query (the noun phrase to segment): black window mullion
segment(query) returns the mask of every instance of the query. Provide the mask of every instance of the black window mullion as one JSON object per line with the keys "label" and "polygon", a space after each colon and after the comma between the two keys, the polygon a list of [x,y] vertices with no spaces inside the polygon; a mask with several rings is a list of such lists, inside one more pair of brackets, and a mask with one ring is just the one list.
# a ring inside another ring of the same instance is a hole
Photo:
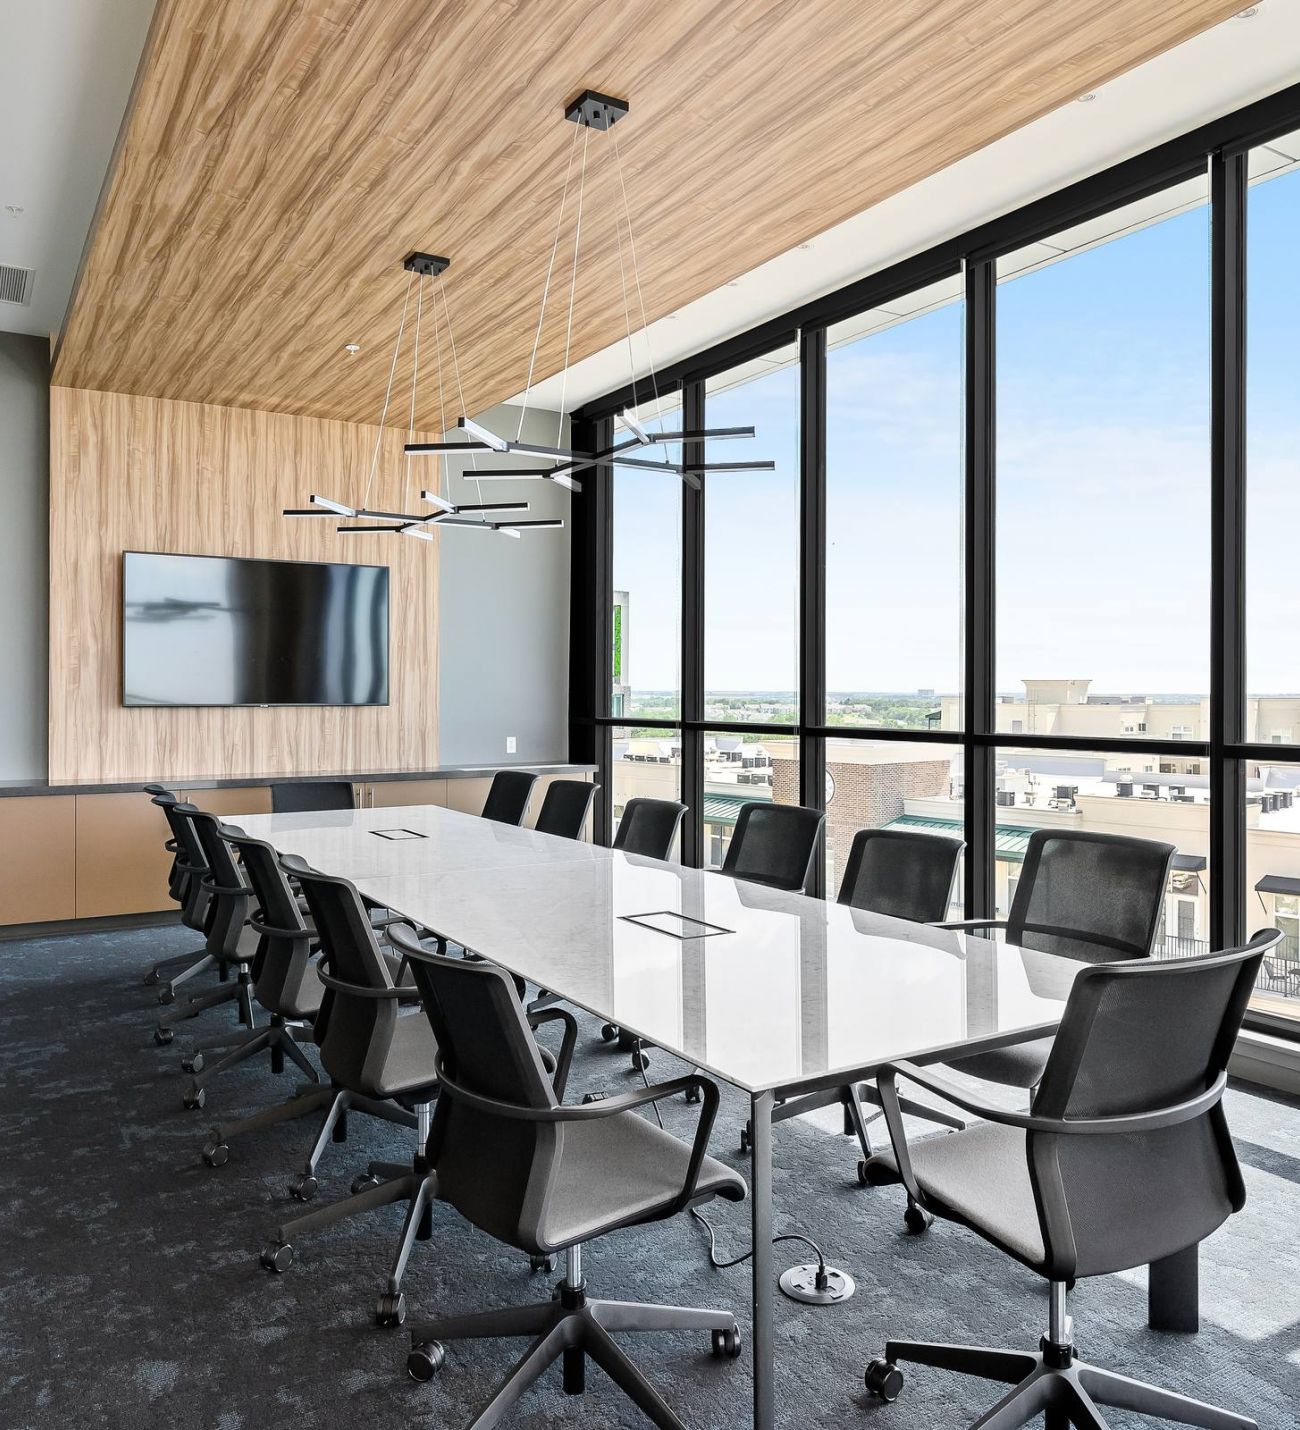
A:
{"label": "black window mullion", "polygon": [[[578,473],[584,489],[571,505],[570,669],[569,674],[569,758],[575,762],[596,764],[601,788],[595,803],[593,835],[597,843],[607,843],[612,836],[610,740],[596,722],[609,714],[611,682],[612,505],[612,475],[610,469],[593,467]],[[608,442],[611,420],[573,422],[571,438],[576,450],[596,450]]]}
{"label": "black window mullion", "polygon": [[[809,732],[809,727],[821,726],[825,722],[826,485],[826,330],[819,328],[802,331],[799,341],[800,381],[800,612],[798,709],[801,804],[818,809],[825,808],[825,741]],[[820,897],[825,889],[824,849],[817,858],[808,891]]]}
{"label": "black window mullion", "polygon": [[1246,892],[1245,774],[1243,761],[1228,754],[1228,748],[1245,742],[1245,523],[1246,519],[1245,426],[1246,222],[1248,154],[1240,152],[1213,154],[1210,166],[1212,243],[1211,530],[1210,826],[1210,918],[1212,947],[1223,948],[1240,942],[1245,936]]}
{"label": "black window mullion", "polygon": [[965,276],[965,436],[964,585],[965,684],[964,797],[966,852],[966,901],[968,918],[991,917],[995,911],[994,773],[996,756],[993,746],[974,737],[993,735],[995,723],[995,571],[995,337],[996,265],[991,259],[967,264]]}
{"label": "black window mullion", "polygon": [[[688,807],[682,834],[682,861],[697,868],[703,863],[704,736],[697,723],[704,719],[704,573],[705,473],[699,473],[699,488],[682,483],[682,581],[681,708],[683,721],[682,736],[681,798]],[[700,430],[704,425],[704,384],[700,380],[683,385],[682,430]],[[700,464],[705,460],[704,442],[683,443],[683,462]]]}

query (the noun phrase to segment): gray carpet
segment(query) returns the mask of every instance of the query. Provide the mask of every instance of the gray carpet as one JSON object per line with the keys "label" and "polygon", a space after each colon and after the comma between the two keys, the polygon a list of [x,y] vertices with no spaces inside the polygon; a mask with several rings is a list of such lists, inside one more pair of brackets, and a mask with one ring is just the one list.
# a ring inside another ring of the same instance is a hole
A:
{"label": "gray carpet", "polygon": [[[234,1116],[288,1092],[259,1065],[213,1083],[206,1112],[182,1111],[179,1055],[192,1030],[219,1033],[229,1014],[221,1009],[183,1026],[172,1049],[157,1050],[149,1037],[156,1009],[140,978],[148,961],[193,944],[183,930],[150,929],[0,945],[0,1425],[246,1430],[274,1426],[456,1427],[465,1423],[518,1353],[520,1342],[456,1346],[437,1381],[420,1387],[405,1377],[406,1332],[376,1329],[370,1315],[396,1237],[396,1209],[305,1240],[289,1273],[273,1278],[258,1268],[256,1252],[286,1205],[285,1184],[314,1135],[305,1121],[242,1141],[222,1170],[204,1169],[197,1155],[213,1115]],[[906,1430],[966,1425],[998,1397],[995,1386],[916,1367],[895,1406],[867,1402],[861,1371],[888,1334],[1033,1347],[1043,1327],[1045,1293],[1037,1280],[959,1228],[939,1226],[922,1239],[902,1235],[898,1189],[859,1190],[852,1144],[805,1119],[776,1129],[778,1228],[805,1230],[858,1279],[859,1293],[843,1306],[810,1310],[777,1297],[780,1424]],[[1143,1274],[1089,1281],[1071,1298],[1078,1344],[1086,1357],[1253,1414],[1269,1430],[1300,1425],[1300,1115],[1293,1102],[1236,1089],[1228,1096],[1251,1201],[1203,1251],[1203,1332],[1192,1338],[1147,1331]],[[614,1236],[588,1250],[587,1272],[593,1295],[731,1306],[747,1324],[748,1269],[711,1270],[701,1227],[682,1219]],[[537,1300],[548,1288],[519,1258],[438,1207],[433,1241],[418,1245],[405,1285],[412,1315]],[[748,1360],[716,1363],[693,1337],[638,1337],[628,1347],[694,1429],[750,1425]],[[554,1371],[532,1392],[514,1425],[637,1426],[645,1423],[594,1368],[585,1398],[566,1399]],[[347,1144],[331,1148],[322,1165],[320,1198],[340,1195],[368,1158],[408,1156],[407,1133],[355,1117]],[[633,1086],[625,1059],[596,1044],[585,1027],[571,1090]],[[745,1205],[714,1208],[722,1252],[744,1249],[749,1218]],[[734,1160],[743,1104],[726,1089],[714,1148]],[[669,1125],[689,1134],[694,1110],[679,1101],[668,1106]],[[680,1067],[659,1055],[651,1076],[672,1077]],[[781,1247],[777,1265],[797,1259],[798,1248]],[[1144,1423],[1115,1414],[1115,1427]]]}

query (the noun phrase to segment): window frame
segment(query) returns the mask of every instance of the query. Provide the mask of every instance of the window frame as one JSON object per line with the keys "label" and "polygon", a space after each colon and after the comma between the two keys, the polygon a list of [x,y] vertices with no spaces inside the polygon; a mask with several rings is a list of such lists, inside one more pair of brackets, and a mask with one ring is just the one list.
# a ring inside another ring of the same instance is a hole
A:
{"label": "window frame", "polygon": [[[1247,923],[1245,761],[1300,762],[1300,744],[1247,741],[1245,671],[1245,374],[1247,165],[1250,149],[1300,127],[1300,85],[1294,85],[833,292],[580,407],[572,415],[574,448],[594,451],[608,445],[616,411],[679,391],[685,428],[703,426],[707,379],[796,341],[799,349],[799,718],[791,724],[705,722],[703,704],[704,548],[708,482],[682,488],[682,718],[663,725],[682,732],[682,797],[690,809],[683,831],[683,861],[702,863],[703,732],[794,735],[799,741],[801,798],[809,807],[824,807],[826,740],[894,740],[962,747],[967,851],[963,882],[968,918],[991,917],[994,907],[995,749],[1132,753],[1132,737],[1071,737],[997,732],[995,675],[996,485],[996,264],[998,257],[1077,223],[1098,217],[1209,170],[1211,240],[1210,511],[1211,643],[1208,739],[1143,739],[1143,755],[1207,760],[1210,790],[1210,942],[1216,948],[1243,942]],[[826,726],[826,330],[840,321],[960,273],[965,277],[964,445],[964,729],[950,730]],[[570,759],[597,764],[603,789],[597,805],[596,837],[610,839],[611,728],[628,722],[610,713],[612,483],[609,467],[585,469],[582,494],[573,502],[570,670]],[[1300,1041],[1300,1021],[1251,1012],[1247,1023]],[[824,850],[818,850],[816,893],[823,893]],[[704,459],[698,443],[684,455],[689,462]]]}

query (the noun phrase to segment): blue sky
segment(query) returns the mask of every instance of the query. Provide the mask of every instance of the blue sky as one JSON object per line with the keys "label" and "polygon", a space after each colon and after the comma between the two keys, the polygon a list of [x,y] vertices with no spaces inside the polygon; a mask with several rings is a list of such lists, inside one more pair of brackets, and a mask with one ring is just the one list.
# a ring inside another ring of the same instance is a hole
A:
{"label": "blue sky", "polygon": [[[1209,551],[1209,211],[1202,206],[1000,285],[998,308],[998,687],[1013,691],[1023,677],[1091,677],[1094,691],[1164,694],[1208,689]],[[956,690],[961,658],[962,311],[953,305],[832,350],[828,364],[828,685],[831,690]],[[1249,218],[1249,688],[1256,693],[1300,691],[1300,584],[1293,572],[1300,550],[1300,271],[1294,256],[1300,227],[1300,174],[1288,174],[1252,188]],[[710,477],[706,530],[706,685],[711,689],[791,689],[795,685],[797,610],[797,369],[792,367],[709,397],[708,420],[715,425],[755,424],[755,442],[725,444],[731,460],[744,448],[777,462],[776,473]],[[636,689],[674,689],[678,680],[680,494],[671,481],[619,472],[615,508],[615,583],[631,592],[629,671]]]}

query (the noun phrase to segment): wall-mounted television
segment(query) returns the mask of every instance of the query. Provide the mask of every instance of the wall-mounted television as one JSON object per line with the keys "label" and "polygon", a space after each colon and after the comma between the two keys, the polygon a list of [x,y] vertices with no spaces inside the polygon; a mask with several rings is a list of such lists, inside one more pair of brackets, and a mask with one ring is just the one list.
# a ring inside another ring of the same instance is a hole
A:
{"label": "wall-mounted television", "polygon": [[389,630],[389,574],[388,567],[168,554],[127,551],[123,558],[123,704],[127,706],[365,706],[388,704]]}

